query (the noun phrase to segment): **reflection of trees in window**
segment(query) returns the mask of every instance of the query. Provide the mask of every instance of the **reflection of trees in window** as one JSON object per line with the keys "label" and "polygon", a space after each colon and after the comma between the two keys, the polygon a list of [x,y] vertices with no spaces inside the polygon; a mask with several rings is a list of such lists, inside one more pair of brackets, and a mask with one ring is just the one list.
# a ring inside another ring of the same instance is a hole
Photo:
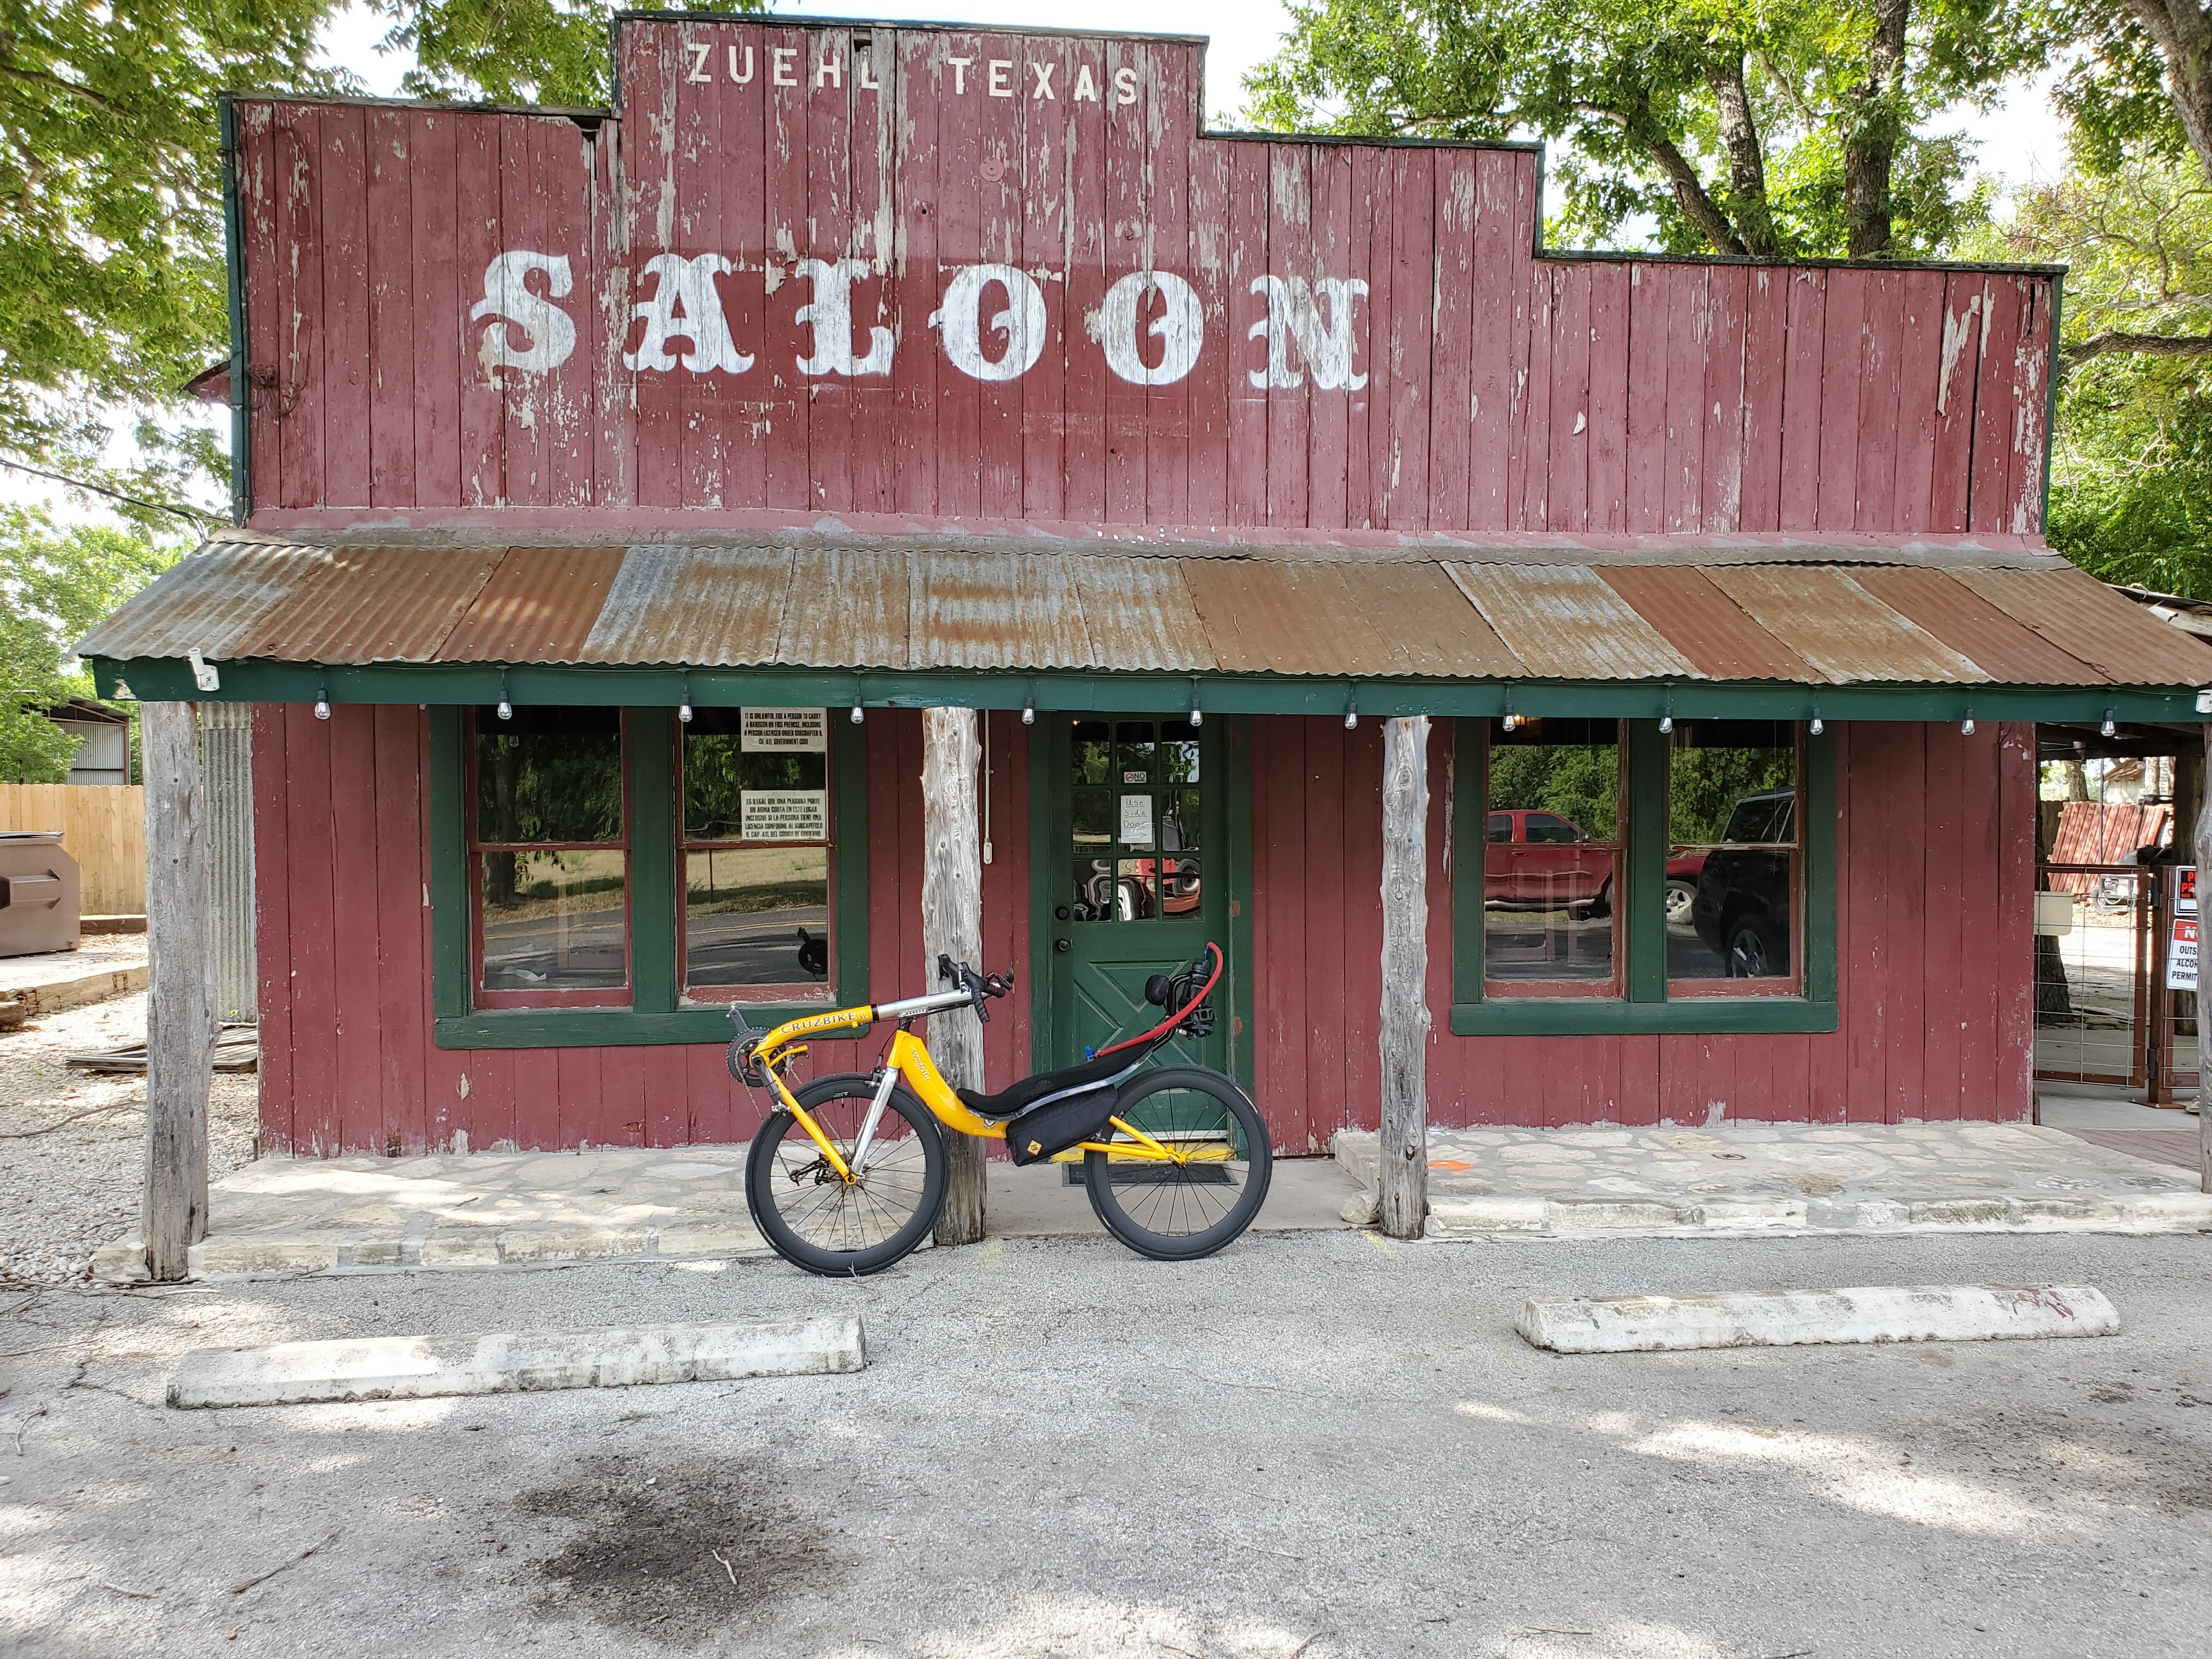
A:
{"label": "reflection of trees in window", "polygon": [[[1790,723],[1754,721],[1679,722],[1669,747],[1670,836],[1676,845],[1712,845],[1729,840],[1769,841],[1776,838],[1771,833],[1755,834],[1749,817],[1732,823],[1747,797],[1795,787],[1796,764],[1795,726]],[[1771,819],[1775,813],[1750,815]]]}
{"label": "reflection of trees in window", "polygon": [[[485,708],[477,714],[477,842],[486,846],[610,844],[623,838],[620,711],[610,708],[520,708],[506,721]],[[495,905],[515,902],[517,859],[512,853],[487,853],[486,898]]]}
{"label": "reflection of trees in window", "polygon": [[1571,821],[1595,842],[1610,842],[1618,839],[1620,770],[1614,721],[1527,720],[1509,734],[1499,722],[1492,722],[1489,760],[1489,804],[1494,808],[1541,809]]}

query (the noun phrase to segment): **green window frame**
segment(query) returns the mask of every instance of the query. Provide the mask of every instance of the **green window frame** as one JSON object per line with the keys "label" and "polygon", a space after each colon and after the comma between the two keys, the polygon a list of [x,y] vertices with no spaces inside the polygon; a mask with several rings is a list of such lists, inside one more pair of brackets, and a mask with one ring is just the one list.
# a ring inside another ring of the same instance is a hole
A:
{"label": "green window frame", "polygon": [[[429,708],[429,793],[434,1040],[441,1048],[514,1048],[712,1043],[726,1041],[731,1030],[728,1002],[685,1005],[680,999],[678,947],[681,870],[676,788],[677,715],[667,707],[629,707],[624,760],[630,804],[630,921],[632,995],[628,1006],[485,1008],[477,1006],[472,989],[466,706],[437,705]],[[865,743],[852,736],[841,741],[833,720],[830,773],[835,842],[831,902],[833,997],[802,1004],[738,1004],[754,1027],[866,1000],[867,993],[867,833]]]}
{"label": "green window frame", "polygon": [[1453,999],[1449,1027],[1455,1036],[1510,1035],[1799,1033],[1833,1031],[1839,1025],[1836,994],[1836,788],[1833,739],[1806,734],[1803,740],[1802,995],[1668,995],[1665,927],[1666,867],[1669,848],[1667,748],[1656,720],[1626,720],[1624,847],[1618,866],[1624,960],[1620,996],[1485,996],[1483,967],[1486,720],[1463,719],[1455,722],[1451,848]]}

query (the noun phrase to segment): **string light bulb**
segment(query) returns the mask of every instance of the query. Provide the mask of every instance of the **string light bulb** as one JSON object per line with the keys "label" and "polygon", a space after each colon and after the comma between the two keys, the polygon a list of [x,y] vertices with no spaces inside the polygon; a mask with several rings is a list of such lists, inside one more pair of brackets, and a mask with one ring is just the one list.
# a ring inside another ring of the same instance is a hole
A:
{"label": "string light bulb", "polygon": [[1348,692],[1347,708],[1344,720],[1345,730],[1353,730],[1357,728],[1358,722],[1356,688]]}
{"label": "string light bulb", "polygon": [[683,688],[677,715],[680,722],[688,725],[693,720],[694,711],[689,692],[688,674],[683,678]]}
{"label": "string light bulb", "polygon": [[1191,706],[1188,722],[1194,727],[1201,726],[1203,720],[1203,712],[1200,705],[1199,685],[1198,681],[1194,676],[1192,681]]}
{"label": "string light bulb", "polygon": [[1027,691],[1021,715],[1022,723],[1026,726],[1035,725],[1036,711],[1033,686]]}
{"label": "string light bulb", "polygon": [[1976,730],[1976,723],[1970,706],[1966,710],[1960,728],[1962,735],[1972,736]]}
{"label": "string light bulb", "polygon": [[319,687],[318,698],[314,706],[314,715],[319,720],[328,720],[331,717],[331,708],[327,696],[326,687]]}
{"label": "string light bulb", "polygon": [[501,696],[496,712],[499,719],[503,721],[511,720],[514,713],[508,692],[507,675],[503,669],[501,678]]}
{"label": "string light bulb", "polygon": [[1658,730],[1662,734],[1671,734],[1674,729],[1674,723],[1671,712],[1671,686],[1667,690],[1664,709],[1658,725]]}
{"label": "string light bulb", "polygon": [[865,717],[863,708],[856,702],[850,711],[850,720],[853,725],[857,726],[863,724]]}
{"label": "string light bulb", "polygon": [[2114,709],[2107,708],[2100,728],[2100,735],[2107,738],[2114,738],[2117,734],[2117,727]]}
{"label": "string light bulb", "polygon": [[1814,736],[1820,736],[1824,731],[1824,724],[1820,713],[1817,702],[1813,708],[1809,727],[1810,733]]}

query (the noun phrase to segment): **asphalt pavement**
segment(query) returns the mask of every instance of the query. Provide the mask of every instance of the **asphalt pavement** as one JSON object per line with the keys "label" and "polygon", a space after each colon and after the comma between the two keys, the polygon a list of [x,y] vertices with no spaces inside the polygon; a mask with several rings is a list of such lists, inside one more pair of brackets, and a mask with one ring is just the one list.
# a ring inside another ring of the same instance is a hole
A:
{"label": "asphalt pavement", "polygon": [[[2212,1240],[2082,1237],[1393,1243],[1356,1232],[1251,1236],[1212,1262],[1164,1267],[1100,1239],[1014,1240],[921,1254],[876,1279],[830,1283],[768,1261],[271,1281],[164,1291],[46,1290],[0,1303],[0,1650],[59,1659],[134,1655],[791,1655],[948,1659],[1349,1659],[1350,1655],[1713,1659],[1917,1655],[2137,1656],[2202,1652],[2212,1608]],[[864,1316],[871,1364],[856,1376],[336,1407],[179,1413],[160,1404],[167,1370],[184,1349],[296,1339],[696,1321],[852,1308]],[[1510,1325],[1527,1295],[1936,1282],[2094,1283],[2119,1307],[2118,1339],[1560,1358],[1528,1349]]]}

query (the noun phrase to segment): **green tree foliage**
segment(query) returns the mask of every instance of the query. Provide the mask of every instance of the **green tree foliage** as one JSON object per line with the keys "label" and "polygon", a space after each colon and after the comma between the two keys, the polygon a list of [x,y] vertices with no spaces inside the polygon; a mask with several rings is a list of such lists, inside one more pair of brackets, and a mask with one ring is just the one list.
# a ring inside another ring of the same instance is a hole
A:
{"label": "green tree foliage", "polygon": [[1534,726],[1539,741],[1517,741],[1493,732],[1489,755],[1489,800],[1492,807],[1547,811],[1570,821],[1593,840],[1606,843],[1615,840],[1619,826],[1620,751],[1615,744],[1540,741],[1547,726],[1577,725],[1581,722],[1552,722]]}
{"label": "green tree foliage", "polygon": [[[608,38],[616,6],[599,0],[371,0],[380,12],[395,20],[389,43],[414,51],[418,66],[404,77],[405,88],[418,96],[471,98],[601,108],[611,101],[612,76]],[[728,13],[764,10],[766,0],[665,0],[665,9]]]}
{"label": "green tree foliage", "polygon": [[122,469],[100,465],[112,430],[134,411],[176,407],[185,383],[222,354],[227,335],[217,92],[233,87],[330,85],[307,66],[316,33],[331,0],[0,0],[0,454],[97,477],[139,495],[172,496],[194,471],[221,468],[220,441],[203,432],[166,437],[149,422],[136,432],[143,464]]}
{"label": "green tree foliage", "polygon": [[2000,27],[2000,0],[1877,0],[1871,6],[1834,0],[1319,0],[1291,5],[1293,27],[1285,50],[1247,81],[1255,118],[1271,127],[1492,140],[1532,136],[1565,141],[1551,162],[1567,198],[1559,237],[1605,244],[1632,218],[1650,215],[1662,249],[1780,257],[1838,254],[1905,256],[1936,252],[1987,215],[1987,197],[1966,182],[1971,148],[1961,137],[1920,135],[1936,111],[1960,99],[1989,98],[2029,50],[2017,32]]}
{"label": "green tree foliage", "polygon": [[2036,0],[2023,20],[2041,50],[2064,65],[2057,91],[2058,105],[2069,119],[2069,143],[2075,163],[2095,174],[2110,174],[2136,159],[2173,160],[2192,150],[2205,175],[2212,177],[2212,3],[2205,0]]}
{"label": "green tree foliage", "polygon": [[71,746],[70,740],[37,711],[94,690],[90,678],[76,665],[72,647],[92,626],[179,555],[179,545],[157,544],[133,531],[94,526],[57,530],[43,516],[20,509],[0,510],[0,781],[53,782],[65,780]]}

